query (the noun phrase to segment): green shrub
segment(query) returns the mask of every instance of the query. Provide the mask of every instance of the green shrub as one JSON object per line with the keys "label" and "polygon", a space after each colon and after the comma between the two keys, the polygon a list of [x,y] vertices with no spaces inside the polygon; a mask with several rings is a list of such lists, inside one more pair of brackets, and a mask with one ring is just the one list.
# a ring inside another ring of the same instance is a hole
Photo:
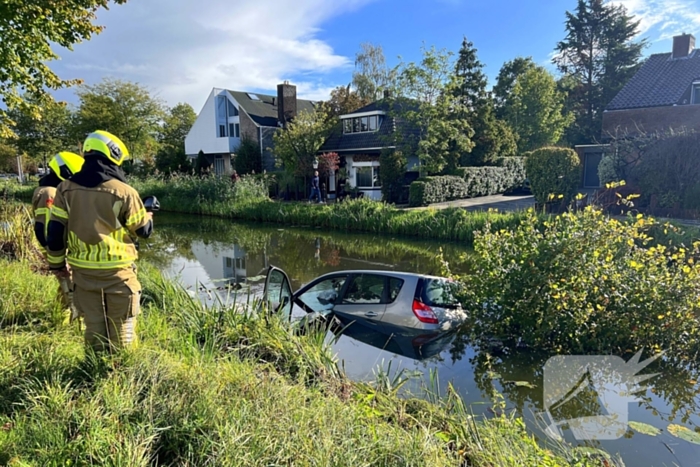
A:
{"label": "green shrub", "polygon": [[426,186],[428,185],[429,181],[424,179],[420,179],[411,183],[409,189],[409,206],[423,206],[429,204],[426,200],[425,197]]}
{"label": "green shrub", "polygon": [[385,201],[390,202],[396,202],[400,199],[402,190],[405,182],[405,176],[407,163],[405,158],[400,151],[384,149],[380,155],[381,177],[382,194]]}
{"label": "green shrub", "polygon": [[239,175],[249,174],[254,172],[258,174],[262,173],[262,158],[260,150],[260,147],[256,141],[244,135],[241,139],[240,145],[236,151],[234,162],[235,169]]}
{"label": "green shrub", "polygon": [[666,350],[678,357],[694,359],[700,347],[700,327],[697,317],[700,310],[700,266],[696,261],[700,252],[700,241],[689,247],[673,248],[660,244],[648,234],[655,231],[667,231],[666,227],[651,219],[640,217],[632,223],[604,217],[600,211],[588,208],[582,212],[562,214],[544,223],[532,210],[515,230],[504,230],[492,227],[476,236],[472,272],[464,279],[468,285],[463,302],[469,309],[473,319],[472,328],[476,336],[487,336],[561,352],[605,353],[633,351],[643,347],[653,351]]}
{"label": "green shrub", "polygon": [[579,157],[574,150],[568,148],[552,147],[547,147],[533,151],[525,163],[526,171],[534,196],[538,203],[543,204],[547,203],[552,195],[556,196],[561,199],[564,204],[572,200],[581,181],[581,165]]}

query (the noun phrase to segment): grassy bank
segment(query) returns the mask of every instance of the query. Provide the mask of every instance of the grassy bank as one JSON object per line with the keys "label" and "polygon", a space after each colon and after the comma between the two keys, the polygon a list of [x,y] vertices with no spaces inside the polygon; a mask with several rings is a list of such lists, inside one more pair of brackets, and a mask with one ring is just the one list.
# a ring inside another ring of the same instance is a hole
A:
{"label": "grassy bank", "polygon": [[267,198],[266,191],[259,188],[254,181],[239,182],[234,190],[229,180],[216,178],[201,180],[188,177],[177,177],[167,180],[153,178],[133,181],[133,186],[143,195],[156,195],[165,211],[199,214],[261,222],[268,222],[288,225],[318,227],[326,229],[418,237],[443,240],[473,242],[474,231],[481,229],[489,222],[497,228],[507,228],[516,226],[522,217],[522,213],[497,213],[493,212],[475,213],[459,209],[406,211],[387,204],[364,199],[326,205],[318,205],[301,202],[276,202]]}
{"label": "grassy bank", "polygon": [[[287,323],[231,310],[208,310],[148,265],[142,265],[143,309],[139,324],[140,343],[135,348],[110,356],[85,353],[78,327],[64,323],[62,312],[52,298],[56,282],[31,264],[33,254],[29,247],[12,260],[0,259],[0,370],[0,464],[20,466],[73,465],[145,466],[150,465],[365,465],[582,466],[595,464],[586,452],[561,447],[556,453],[541,448],[525,432],[521,421],[507,417],[473,420],[461,400],[452,394],[433,403],[397,397],[398,380],[381,375],[375,385],[353,383],[341,376],[320,334],[295,334]],[[12,232],[29,234],[27,219],[15,211],[11,221]],[[6,238],[6,228],[0,236],[0,244],[13,248],[28,244],[27,237]]]}

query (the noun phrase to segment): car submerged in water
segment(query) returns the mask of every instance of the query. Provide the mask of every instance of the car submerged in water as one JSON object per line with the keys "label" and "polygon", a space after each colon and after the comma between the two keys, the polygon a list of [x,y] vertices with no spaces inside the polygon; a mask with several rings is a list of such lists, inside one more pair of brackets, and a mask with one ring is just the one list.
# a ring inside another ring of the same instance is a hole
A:
{"label": "car submerged in water", "polygon": [[370,326],[379,324],[427,331],[448,331],[460,324],[466,317],[453,292],[456,283],[446,278],[412,273],[366,270],[346,270],[326,274],[315,279],[293,293],[287,273],[280,269],[270,266],[265,282],[264,299],[270,308],[291,319],[295,310],[300,309],[308,315],[325,317],[333,315],[345,321],[356,319],[364,322]]}

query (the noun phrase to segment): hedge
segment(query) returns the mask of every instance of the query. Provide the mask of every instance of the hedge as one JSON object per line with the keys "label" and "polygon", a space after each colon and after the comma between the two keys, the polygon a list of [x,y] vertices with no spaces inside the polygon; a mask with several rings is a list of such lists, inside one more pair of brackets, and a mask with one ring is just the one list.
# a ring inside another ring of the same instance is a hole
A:
{"label": "hedge", "polygon": [[534,151],[527,159],[526,168],[527,174],[533,194],[537,202],[543,205],[550,201],[552,196],[564,205],[573,199],[580,182],[582,169],[579,157],[573,149],[558,147],[546,147]]}
{"label": "hedge", "polygon": [[413,182],[410,187],[409,202],[410,206],[420,206],[460,199],[491,195],[504,192],[510,188],[522,184],[525,179],[525,160],[521,157],[501,158],[498,162],[499,166],[469,167],[458,168],[453,175],[434,176],[421,178]]}

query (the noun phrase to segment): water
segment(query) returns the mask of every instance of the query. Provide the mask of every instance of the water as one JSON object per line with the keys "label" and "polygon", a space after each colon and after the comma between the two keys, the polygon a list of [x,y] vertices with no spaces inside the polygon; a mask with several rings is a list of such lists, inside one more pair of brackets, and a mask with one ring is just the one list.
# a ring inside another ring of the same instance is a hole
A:
{"label": "water", "polygon": [[[287,271],[295,290],[322,274],[343,269],[379,269],[439,274],[442,266],[440,250],[454,272],[466,272],[469,250],[459,245],[304,229],[281,228],[277,226],[241,223],[205,218],[159,214],[156,221],[156,237],[141,247],[143,255],[208,303],[231,300],[233,293],[262,292],[266,267],[273,265]],[[495,390],[505,395],[506,413],[514,411],[525,418],[528,429],[540,440],[547,440],[543,430],[546,423],[536,415],[544,412],[543,393],[543,369],[550,356],[526,351],[512,351],[505,355],[498,347],[480,351],[463,335],[441,335],[414,333],[392,337],[373,330],[356,327],[338,338],[333,347],[346,374],[354,380],[374,380],[379,367],[418,373],[424,382],[429,381],[431,372],[437,372],[437,381],[442,392],[450,382],[472,407],[473,413],[493,416],[490,394]],[[629,420],[648,424],[664,430],[654,437],[629,430],[620,439],[587,443],[614,454],[619,453],[627,466],[685,466],[700,465],[700,446],[673,436],[666,430],[670,423],[700,432],[699,388],[696,375],[682,369],[653,365],[640,373],[661,372],[660,376],[649,380],[647,389],[634,403],[618,402],[629,408]],[[551,413],[558,420],[603,414],[597,400],[583,391],[573,402]],[[417,377],[404,386],[409,392],[420,393],[423,384]],[[576,442],[566,424],[562,432],[568,441]]]}

